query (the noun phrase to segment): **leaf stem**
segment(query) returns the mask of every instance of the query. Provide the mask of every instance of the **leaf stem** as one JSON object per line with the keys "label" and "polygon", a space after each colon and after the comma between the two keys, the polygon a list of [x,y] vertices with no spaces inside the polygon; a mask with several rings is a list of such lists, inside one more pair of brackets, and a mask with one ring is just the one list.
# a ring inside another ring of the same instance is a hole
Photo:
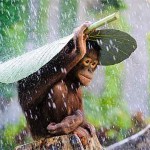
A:
{"label": "leaf stem", "polygon": [[85,34],[87,34],[99,27],[111,22],[117,20],[119,17],[119,12],[115,12],[117,13],[114,13],[102,19],[101,19],[98,21],[89,26],[85,31]]}

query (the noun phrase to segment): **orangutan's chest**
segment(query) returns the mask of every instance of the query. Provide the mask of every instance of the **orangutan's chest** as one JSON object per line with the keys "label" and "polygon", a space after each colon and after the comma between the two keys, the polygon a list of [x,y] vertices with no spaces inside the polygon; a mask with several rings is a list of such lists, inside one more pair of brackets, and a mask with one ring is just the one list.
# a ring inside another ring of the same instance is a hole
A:
{"label": "orangutan's chest", "polygon": [[70,92],[67,94],[66,101],[67,105],[67,109],[68,115],[72,113],[78,109],[80,109],[81,105],[81,98],[79,94],[77,93],[79,92]]}
{"label": "orangutan's chest", "polygon": [[[62,93],[64,92],[58,94],[57,92],[57,96],[53,95],[53,97],[47,98],[44,104],[43,110],[45,115],[45,117],[50,119],[49,122],[51,119],[55,122],[58,122],[65,118],[67,116],[73,114],[76,110],[81,109],[82,105],[81,94],[80,96],[80,91],[69,91],[68,89],[66,93]],[[56,94],[55,92],[54,94]]]}

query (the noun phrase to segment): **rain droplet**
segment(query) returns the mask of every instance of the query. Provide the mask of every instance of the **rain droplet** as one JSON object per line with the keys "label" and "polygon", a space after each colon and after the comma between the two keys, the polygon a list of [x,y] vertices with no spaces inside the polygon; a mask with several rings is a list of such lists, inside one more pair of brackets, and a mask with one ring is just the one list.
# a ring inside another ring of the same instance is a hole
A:
{"label": "rain droplet", "polygon": [[116,60],[116,58],[117,57],[113,56],[113,59]]}
{"label": "rain droplet", "polygon": [[56,105],[53,101],[52,107],[55,109],[56,109]]}

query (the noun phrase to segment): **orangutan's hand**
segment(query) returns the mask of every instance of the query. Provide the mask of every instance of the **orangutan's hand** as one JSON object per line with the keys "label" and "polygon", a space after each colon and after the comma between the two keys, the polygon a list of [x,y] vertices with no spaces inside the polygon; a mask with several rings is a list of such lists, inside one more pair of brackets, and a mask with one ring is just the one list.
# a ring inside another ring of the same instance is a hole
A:
{"label": "orangutan's hand", "polygon": [[64,134],[68,134],[72,132],[79,126],[83,123],[84,118],[83,117],[83,112],[81,110],[77,110],[74,114],[75,115],[68,116],[64,118],[61,122],[56,124],[57,123],[50,123],[47,127],[47,129],[50,134],[59,135]]}
{"label": "orangutan's hand", "polygon": [[90,22],[86,22],[84,23],[80,26],[74,30],[74,39],[76,47],[80,52],[82,56],[84,56],[86,52],[86,41],[88,37],[89,36],[84,33],[84,32],[87,28],[88,27],[93,23]]}

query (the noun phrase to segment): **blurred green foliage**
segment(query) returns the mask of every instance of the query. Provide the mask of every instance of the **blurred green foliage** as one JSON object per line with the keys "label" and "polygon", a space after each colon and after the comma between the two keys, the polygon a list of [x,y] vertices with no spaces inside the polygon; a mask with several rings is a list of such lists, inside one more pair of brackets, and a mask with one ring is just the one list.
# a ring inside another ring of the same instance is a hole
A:
{"label": "blurred green foliage", "polygon": [[108,10],[112,7],[113,7],[118,10],[123,9],[127,8],[126,7],[126,5],[124,1],[125,0],[101,0],[102,4],[104,5],[104,9],[108,9]]}
{"label": "blurred green foliage", "polygon": [[147,35],[148,48],[148,52],[150,55],[150,31]]}
{"label": "blurred green foliage", "polygon": [[[150,70],[150,31],[147,35],[147,46],[149,58],[149,62],[148,60],[149,64],[148,66],[149,66],[148,70],[149,69]],[[149,93],[150,96],[150,72],[149,70],[148,78],[149,84],[147,85],[149,85],[148,87],[149,91],[148,89]],[[150,105],[150,98],[149,100],[149,107]]]}
{"label": "blurred green foliage", "polygon": [[[25,28],[26,28],[26,21],[27,13],[25,13],[27,8],[27,0],[7,0],[5,1],[1,1],[0,4],[0,61],[4,61],[21,53],[25,43],[27,35]],[[13,85],[8,85],[0,84],[0,95],[2,95],[6,97],[7,98],[11,97],[13,93],[12,86]]]}
{"label": "blurred green foliage", "polygon": [[87,119],[94,124],[97,128],[101,126],[102,127],[110,129],[114,127],[118,129],[122,129],[118,132],[115,131],[117,130],[109,130],[111,131],[107,133],[109,137],[115,135],[118,141],[119,140],[125,138],[128,131],[131,126],[131,119],[130,115],[127,110],[127,106],[125,102],[125,101],[122,100],[122,90],[123,68],[123,64],[118,64],[118,65],[106,67],[105,70],[105,75],[106,73],[105,80],[105,88],[103,93],[97,97],[89,93],[85,93],[85,107]]}
{"label": "blurred green foliage", "polygon": [[10,150],[14,149],[17,143],[16,142],[16,138],[15,140],[16,135],[22,131],[26,126],[26,122],[24,117],[22,117],[18,123],[14,124],[7,124],[7,126],[5,126],[5,130],[1,131],[0,130],[1,136],[1,141],[2,141],[4,142],[0,142],[0,149],[9,150]]}
{"label": "blurred green foliage", "polygon": [[36,32],[37,34],[38,45],[45,44],[47,43],[47,36],[46,36],[48,32],[48,25],[47,21],[48,23],[49,8],[49,0],[45,0],[43,1],[39,1],[39,4],[38,17]]}
{"label": "blurred green foliage", "polygon": [[13,84],[6,84],[0,83],[0,97],[2,97],[6,99],[6,100],[10,100],[10,98],[14,96],[16,93],[15,89],[15,85]]}
{"label": "blurred green foliage", "polygon": [[61,20],[60,25],[60,34],[62,37],[67,35],[71,34],[74,29],[76,24],[77,6],[77,0],[66,0],[64,1],[60,1],[60,22]]}
{"label": "blurred green foliage", "polygon": [[2,61],[21,53],[24,45],[22,44],[25,42],[27,35],[25,28],[26,22],[27,13],[25,13],[27,8],[27,0],[8,0],[4,1],[1,1],[0,4],[0,61]]}
{"label": "blurred green foliage", "polygon": [[[26,29],[26,19],[28,14],[26,13],[27,8],[27,0],[7,0],[5,1],[1,1],[0,4],[0,62],[6,60],[22,53],[23,47],[24,49],[24,44],[26,40],[27,36]],[[13,85],[8,85],[0,84],[0,94],[8,99],[13,95],[13,91],[14,86]]]}

